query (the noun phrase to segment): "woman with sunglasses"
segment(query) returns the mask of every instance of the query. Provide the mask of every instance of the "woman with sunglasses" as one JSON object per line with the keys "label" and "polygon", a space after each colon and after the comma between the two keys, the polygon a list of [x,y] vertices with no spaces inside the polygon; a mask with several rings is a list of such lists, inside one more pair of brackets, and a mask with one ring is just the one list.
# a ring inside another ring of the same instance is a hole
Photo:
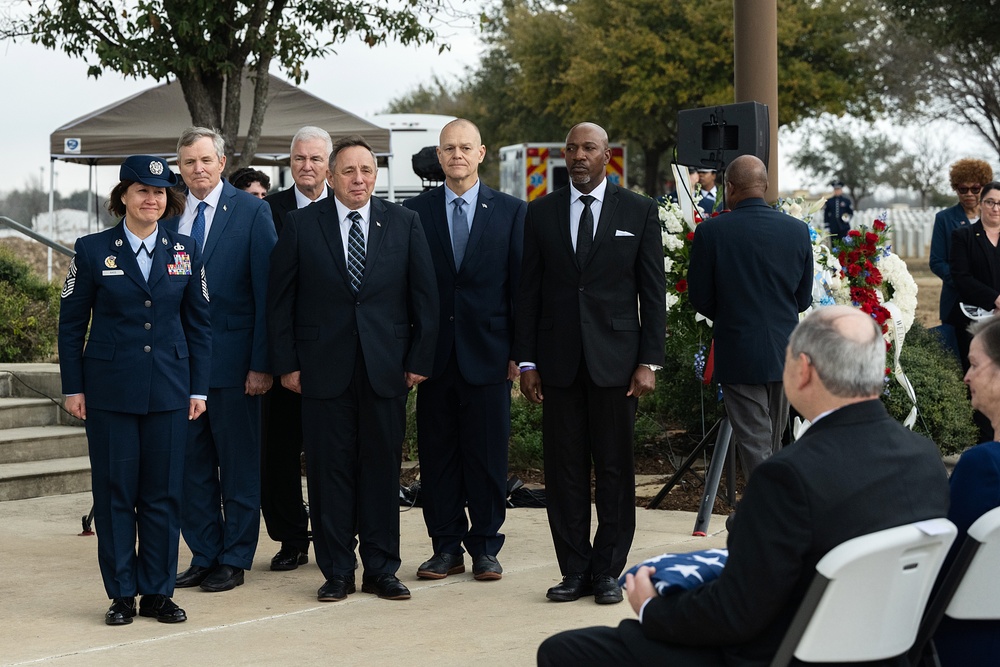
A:
{"label": "woman with sunglasses", "polygon": [[[935,216],[930,252],[930,268],[942,281],[939,312],[940,321],[952,332],[956,329],[965,330],[969,322],[958,309],[958,294],[952,276],[949,262],[953,232],[962,227],[967,227],[980,219],[979,201],[983,186],[994,178],[989,164],[981,159],[959,159],[950,168],[950,183],[960,199],[957,204],[941,211]],[[966,339],[966,353],[968,343]]]}
{"label": "woman with sunglasses", "polygon": [[[981,219],[971,225],[958,228],[953,232],[950,258],[951,272],[957,291],[959,303],[994,312],[1000,305],[1000,182],[994,181],[983,186],[980,197]],[[969,319],[963,314],[964,324],[956,324],[956,335],[964,371],[969,371],[969,346],[972,338],[968,331]],[[993,430],[988,420],[977,410],[974,417],[985,439],[992,436]],[[961,309],[957,305],[955,310],[961,314]]]}

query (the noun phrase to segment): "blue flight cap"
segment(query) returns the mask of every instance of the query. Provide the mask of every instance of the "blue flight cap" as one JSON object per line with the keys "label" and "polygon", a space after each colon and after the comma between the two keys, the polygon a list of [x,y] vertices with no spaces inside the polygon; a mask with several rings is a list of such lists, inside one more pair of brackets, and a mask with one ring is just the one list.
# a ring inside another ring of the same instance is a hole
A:
{"label": "blue flight cap", "polygon": [[155,187],[172,187],[178,185],[178,178],[170,169],[166,161],[158,157],[146,155],[135,155],[127,158],[121,166],[119,176],[120,180],[138,182]]}

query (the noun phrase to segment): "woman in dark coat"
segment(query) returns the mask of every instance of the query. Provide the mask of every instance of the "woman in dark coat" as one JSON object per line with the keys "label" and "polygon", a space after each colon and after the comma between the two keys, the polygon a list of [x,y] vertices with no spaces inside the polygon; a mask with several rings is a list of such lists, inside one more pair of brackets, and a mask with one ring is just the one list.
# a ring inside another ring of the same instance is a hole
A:
{"label": "woman in dark coat", "polygon": [[120,182],[111,192],[108,208],[123,219],[115,227],[78,239],[62,293],[59,329],[60,370],[67,411],[85,421],[90,454],[99,565],[111,606],[104,618],[107,625],[128,625],[137,613],[136,596],[141,595],[137,614],[170,623],[186,621],[186,613],[171,600],[177,566],[183,465],[188,420],[197,419],[205,410],[211,352],[208,299],[201,259],[192,239],[163,229],[157,222],[183,210],[183,198],[171,188],[179,181],[162,158],[150,156],[131,156],[120,166]]}

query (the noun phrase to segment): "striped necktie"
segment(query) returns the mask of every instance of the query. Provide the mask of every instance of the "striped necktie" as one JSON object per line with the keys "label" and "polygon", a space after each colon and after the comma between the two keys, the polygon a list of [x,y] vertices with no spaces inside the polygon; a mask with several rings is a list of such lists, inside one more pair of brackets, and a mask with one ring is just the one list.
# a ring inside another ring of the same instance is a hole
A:
{"label": "striped necktie", "polygon": [[362,216],[356,211],[352,211],[347,217],[351,220],[351,224],[348,236],[348,270],[351,280],[351,286],[355,295],[359,292],[364,273],[365,263],[365,251],[364,238],[361,227]]}

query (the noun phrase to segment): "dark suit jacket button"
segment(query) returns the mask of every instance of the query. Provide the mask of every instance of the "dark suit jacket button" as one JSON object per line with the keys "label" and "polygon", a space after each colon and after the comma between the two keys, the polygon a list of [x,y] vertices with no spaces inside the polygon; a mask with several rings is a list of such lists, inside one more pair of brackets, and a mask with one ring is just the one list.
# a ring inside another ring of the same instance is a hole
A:
{"label": "dark suit jacket button", "polygon": [[454,316],[450,316],[449,319],[449,321],[454,321]]}
{"label": "dark suit jacket button", "polygon": [[581,286],[577,289],[582,292],[586,289],[582,286]]}
{"label": "dark suit jacket button", "polygon": [[356,304],[357,307],[360,307],[361,306],[361,302],[359,301],[357,301]]}
{"label": "dark suit jacket button", "polygon": [[147,345],[148,346],[144,346],[143,351],[147,353],[148,353],[151,351],[151,347]]}
{"label": "dark suit jacket button", "polygon": [[150,330],[151,328],[151,323],[148,323],[148,322],[144,324],[144,328],[147,330]]}
{"label": "dark suit jacket button", "polygon": [[151,307],[151,302],[150,300],[147,300],[144,302],[144,306],[148,308]]}

